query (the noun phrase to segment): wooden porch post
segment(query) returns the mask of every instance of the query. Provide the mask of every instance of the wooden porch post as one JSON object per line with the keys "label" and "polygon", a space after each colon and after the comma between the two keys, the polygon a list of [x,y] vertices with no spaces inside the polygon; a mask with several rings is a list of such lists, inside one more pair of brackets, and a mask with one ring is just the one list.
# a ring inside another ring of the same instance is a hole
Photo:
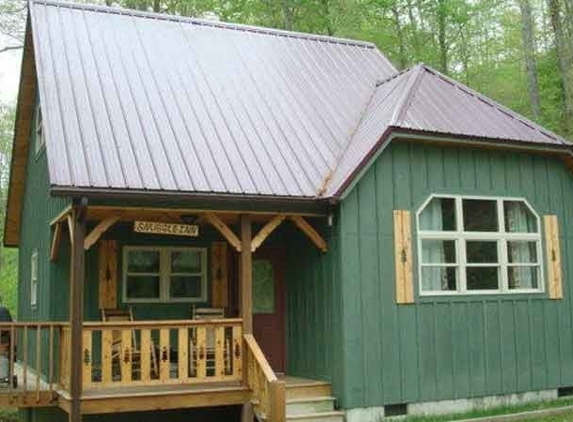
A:
{"label": "wooden porch post", "polygon": [[[240,272],[240,302],[241,316],[243,320],[243,334],[252,334],[253,329],[252,306],[252,260],[251,243],[252,237],[251,216],[245,214],[240,217],[241,235]],[[254,416],[251,402],[246,402],[242,408],[242,422],[253,422]],[[243,354],[243,377],[246,384],[247,381],[249,368],[247,362],[247,354],[245,350]]]}
{"label": "wooden porch post", "polygon": [[70,362],[70,389],[71,405],[69,415],[69,422],[81,422],[82,364],[83,314],[84,290],[85,271],[84,264],[84,243],[86,228],[85,214],[86,208],[86,202],[82,200],[82,205],[74,207],[72,217],[74,222],[69,226],[72,228],[71,239],[72,240],[71,249],[70,290],[70,319],[71,339]]}

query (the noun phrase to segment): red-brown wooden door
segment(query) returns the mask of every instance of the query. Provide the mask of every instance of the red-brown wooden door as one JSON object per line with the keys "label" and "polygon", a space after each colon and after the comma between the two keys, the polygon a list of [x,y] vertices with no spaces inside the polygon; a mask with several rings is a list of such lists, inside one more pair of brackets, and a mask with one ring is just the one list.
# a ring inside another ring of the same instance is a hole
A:
{"label": "red-brown wooden door", "polygon": [[253,258],[253,326],[254,336],[274,371],[284,373],[286,357],[284,278],[284,253],[278,250],[264,250],[255,254]]}

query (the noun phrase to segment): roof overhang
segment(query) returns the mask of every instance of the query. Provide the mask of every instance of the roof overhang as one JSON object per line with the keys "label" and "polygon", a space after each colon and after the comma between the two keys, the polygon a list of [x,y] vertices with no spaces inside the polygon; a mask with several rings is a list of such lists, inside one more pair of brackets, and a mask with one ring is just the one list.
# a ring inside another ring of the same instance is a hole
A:
{"label": "roof overhang", "polygon": [[498,150],[529,152],[534,154],[547,155],[562,159],[573,173],[573,145],[550,145],[546,143],[537,143],[495,138],[480,138],[464,135],[425,131],[389,126],[384,132],[373,147],[333,196],[333,202],[344,199],[352,189],[391,142],[404,141],[427,143],[449,147],[462,147]]}
{"label": "roof overhang", "polygon": [[51,186],[51,195],[77,198],[84,197],[88,199],[89,203],[100,204],[110,204],[120,200],[123,205],[133,204],[131,205],[143,204],[147,201],[160,202],[174,206],[192,209],[222,209],[249,212],[292,212],[317,215],[327,215],[332,205],[331,198],[259,195],[189,192],[157,190],[145,190],[101,188],[84,188],[57,186]]}
{"label": "roof overhang", "polygon": [[25,180],[29,146],[29,138],[36,95],[37,84],[33,42],[32,38],[30,18],[28,13],[25,36],[17,107],[16,114],[9,182],[3,244],[8,247],[14,247],[18,245],[20,237],[20,223],[25,185]]}

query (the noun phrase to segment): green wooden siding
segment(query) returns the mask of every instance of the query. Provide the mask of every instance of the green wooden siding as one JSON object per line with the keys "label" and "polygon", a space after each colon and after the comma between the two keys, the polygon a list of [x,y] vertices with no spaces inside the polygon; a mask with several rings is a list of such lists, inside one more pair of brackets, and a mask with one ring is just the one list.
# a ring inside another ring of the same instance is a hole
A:
{"label": "green wooden siding", "polygon": [[[450,147],[446,148],[416,143],[400,142],[389,146],[367,171],[340,205],[340,223],[341,287],[344,384],[339,388],[341,403],[346,408],[378,406],[387,404],[461,398],[546,389],[573,385],[572,290],[569,285],[573,255],[573,179],[569,171],[559,160],[514,152],[503,152]],[[546,294],[523,294],[441,297],[418,297],[418,267],[414,267],[416,303],[408,306],[395,304],[392,209],[408,209],[414,213],[431,193],[512,196],[525,197],[540,216],[551,213],[559,217],[564,283],[564,300],[549,301]]]}
{"label": "green wooden siding", "polygon": [[[29,148],[20,232],[19,260],[18,316],[21,321],[51,320],[55,307],[51,300],[53,290],[50,283],[52,268],[49,258],[51,243],[51,236],[50,221],[70,203],[68,199],[51,197],[49,192],[50,188],[45,150],[35,153],[35,130],[32,129]],[[37,248],[38,254],[38,305],[34,310],[30,304],[30,264],[32,255]]]}
{"label": "green wooden siding", "polygon": [[329,244],[329,251],[324,255],[303,235],[294,227],[283,236],[287,241],[286,286],[287,318],[287,374],[334,382],[335,390],[342,385],[341,359],[342,360],[340,344],[341,338],[340,288],[337,226],[331,228],[323,227],[321,230]]}
{"label": "green wooden siding", "polygon": [[[50,188],[45,150],[35,153],[35,131],[32,130],[25,181],[20,232],[18,282],[18,321],[49,321],[54,319],[54,314],[58,308],[58,303],[51,299],[65,297],[67,290],[67,283],[62,291],[57,287],[53,277],[55,267],[62,264],[50,264],[49,258],[51,243],[51,234],[50,221],[69,204],[68,200],[63,198],[52,198],[49,193]],[[38,251],[38,274],[37,307],[31,307],[31,258],[34,251]],[[33,368],[36,361],[36,331],[28,331],[28,360]],[[48,332],[44,332],[41,338],[42,344],[41,367],[48,368]],[[23,354],[23,347],[18,347],[19,359]],[[18,343],[23,345],[23,336],[20,332]],[[56,361],[55,370],[57,374],[59,361]],[[65,308],[69,307],[66,301]]]}

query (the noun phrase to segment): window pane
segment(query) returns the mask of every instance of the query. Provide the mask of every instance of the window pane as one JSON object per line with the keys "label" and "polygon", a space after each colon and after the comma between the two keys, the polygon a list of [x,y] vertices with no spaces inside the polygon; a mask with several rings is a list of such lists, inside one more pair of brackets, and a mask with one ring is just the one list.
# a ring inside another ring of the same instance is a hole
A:
{"label": "window pane", "polygon": [[455,202],[453,198],[433,198],[424,209],[420,215],[420,230],[443,231],[456,231],[456,225]]}
{"label": "window pane", "polygon": [[508,267],[508,283],[509,289],[538,289],[538,273],[539,269],[535,266],[522,267],[516,266]]}
{"label": "window pane", "polygon": [[526,205],[523,201],[504,201],[505,228],[507,232],[516,233],[536,233],[538,230],[536,217]]}
{"label": "window pane", "polygon": [[160,281],[159,276],[127,276],[127,297],[131,299],[158,299],[159,297]]}
{"label": "window pane", "polygon": [[496,241],[466,241],[466,254],[468,263],[498,263],[498,250]]}
{"label": "window pane", "polygon": [[201,253],[198,251],[173,251],[171,254],[171,271],[175,273],[197,273],[201,272]]}
{"label": "window pane", "polygon": [[422,263],[456,263],[456,244],[454,240],[436,240],[424,239],[422,242]]}
{"label": "window pane", "polygon": [[497,202],[492,200],[468,199],[462,199],[463,211],[464,231],[491,232],[497,232],[499,229],[497,211]]}
{"label": "window pane", "polygon": [[422,291],[455,291],[457,288],[457,267],[422,267]]}
{"label": "window pane", "polygon": [[253,314],[270,313],[275,313],[275,283],[273,266],[270,260],[253,260]]}
{"label": "window pane", "polygon": [[519,241],[510,241],[507,243],[508,251],[508,263],[537,263],[537,242]]}
{"label": "window pane", "polygon": [[172,276],[170,280],[170,296],[173,298],[197,298],[201,297],[202,291],[202,276]]}
{"label": "window pane", "polygon": [[159,273],[160,269],[160,254],[158,251],[146,250],[129,250],[128,253],[128,272],[133,273]]}
{"label": "window pane", "polygon": [[499,287],[499,273],[497,267],[466,267],[467,285],[467,290],[497,290]]}

